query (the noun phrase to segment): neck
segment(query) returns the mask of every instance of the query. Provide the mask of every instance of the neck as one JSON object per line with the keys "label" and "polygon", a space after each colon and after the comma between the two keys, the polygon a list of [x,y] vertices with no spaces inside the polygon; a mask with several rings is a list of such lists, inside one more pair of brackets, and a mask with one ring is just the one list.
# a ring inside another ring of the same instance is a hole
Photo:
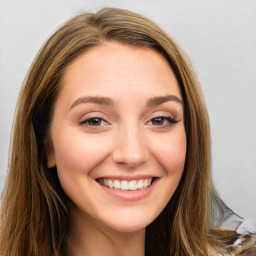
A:
{"label": "neck", "polygon": [[143,256],[145,255],[145,230],[146,229],[132,232],[120,232],[112,229],[104,224],[100,224],[93,219],[82,213],[76,208],[75,208],[70,211],[70,220],[68,234],[68,256],[105,256],[109,255],[116,256],[126,256],[130,255]]}

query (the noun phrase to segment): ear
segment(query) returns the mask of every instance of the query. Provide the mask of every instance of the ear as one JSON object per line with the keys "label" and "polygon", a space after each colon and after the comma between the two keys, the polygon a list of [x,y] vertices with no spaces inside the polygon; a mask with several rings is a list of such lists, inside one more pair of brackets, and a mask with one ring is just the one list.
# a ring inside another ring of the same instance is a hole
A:
{"label": "ear", "polygon": [[56,166],[56,160],[54,147],[51,139],[49,138],[47,138],[47,140],[45,144],[46,144],[46,150],[47,162],[47,166],[48,168],[52,168]]}

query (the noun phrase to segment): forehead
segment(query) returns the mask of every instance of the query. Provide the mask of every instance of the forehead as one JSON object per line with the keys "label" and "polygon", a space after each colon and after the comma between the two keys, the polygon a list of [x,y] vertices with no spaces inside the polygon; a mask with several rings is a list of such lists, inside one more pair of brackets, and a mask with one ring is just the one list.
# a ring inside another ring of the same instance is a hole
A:
{"label": "forehead", "polygon": [[171,93],[181,97],[178,83],[173,71],[164,56],[151,48],[146,48],[130,46],[114,42],[108,42],[93,48],[77,57],[68,67],[63,79],[63,86],[61,94],[66,94],[70,96],[74,95],[79,96],[84,96],[78,94],[89,94],[107,96],[120,96],[129,95],[133,98],[135,94],[142,94],[146,97],[150,97],[154,94],[159,94],[163,95]]}

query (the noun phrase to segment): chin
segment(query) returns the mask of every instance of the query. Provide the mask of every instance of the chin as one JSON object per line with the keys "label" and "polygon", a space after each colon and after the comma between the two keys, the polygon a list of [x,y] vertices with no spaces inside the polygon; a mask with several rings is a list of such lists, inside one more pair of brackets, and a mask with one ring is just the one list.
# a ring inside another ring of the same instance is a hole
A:
{"label": "chin", "polygon": [[108,216],[104,216],[104,219],[102,220],[107,226],[116,231],[124,233],[131,232],[135,232],[143,230],[156,219],[158,215],[157,213],[153,214],[146,214],[145,212],[141,213],[138,213],[127,210],[126,214],[118,214],[110,216],[112,218],[105,218]]}
{"label": "chin", "polygon": [[145,230],[146,226],[148,226],[150,223],[145,224],[147,223],[130,222],[128,221],[124,223],[118,223],[112,224],[114,223],[109,224],[109,227],[114,230],[121,233],[130,233],[137,232],[143,230]]}

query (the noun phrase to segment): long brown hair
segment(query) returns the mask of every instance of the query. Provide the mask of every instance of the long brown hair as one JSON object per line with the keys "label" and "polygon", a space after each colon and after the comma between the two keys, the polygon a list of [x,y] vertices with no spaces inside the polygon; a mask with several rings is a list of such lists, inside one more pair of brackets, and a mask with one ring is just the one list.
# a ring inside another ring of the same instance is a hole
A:
{"label": "long brown hair", "polygon": [[0,246],[0,256],[32,256],[47,255],[64,256],[66,249],[66,230],[68,219],[67,199],[59,184],[55,168],[49,170],[46,165],[46,158],[47,136],[55,102],[62,85],[62,78],[71,61],[84,52],[106,41],[115,41],[137,47],[149,47],[155,49],[165,56],[178,79],[184,102],[185,125],[187,140],[187,147],[186,160],[184,172],[178,188],[166,207],[157,219],[146,228],[146,255],[197,255],[209,255],[209,251],[213,246],[213,241],[210,235],[211,222],[210,209],[210,195],[215,193],[211,182],[210,167],[210,136],[207,112],[199,84],[187,56],[178,44],[168,35],[155,24],[140,15],[120,9],[107,8],[95,13],[84,13],[71,19],[54,33],[39,52],[29,71],[22,88],[17,105],[12,141],[8,178],[1,207]]}

